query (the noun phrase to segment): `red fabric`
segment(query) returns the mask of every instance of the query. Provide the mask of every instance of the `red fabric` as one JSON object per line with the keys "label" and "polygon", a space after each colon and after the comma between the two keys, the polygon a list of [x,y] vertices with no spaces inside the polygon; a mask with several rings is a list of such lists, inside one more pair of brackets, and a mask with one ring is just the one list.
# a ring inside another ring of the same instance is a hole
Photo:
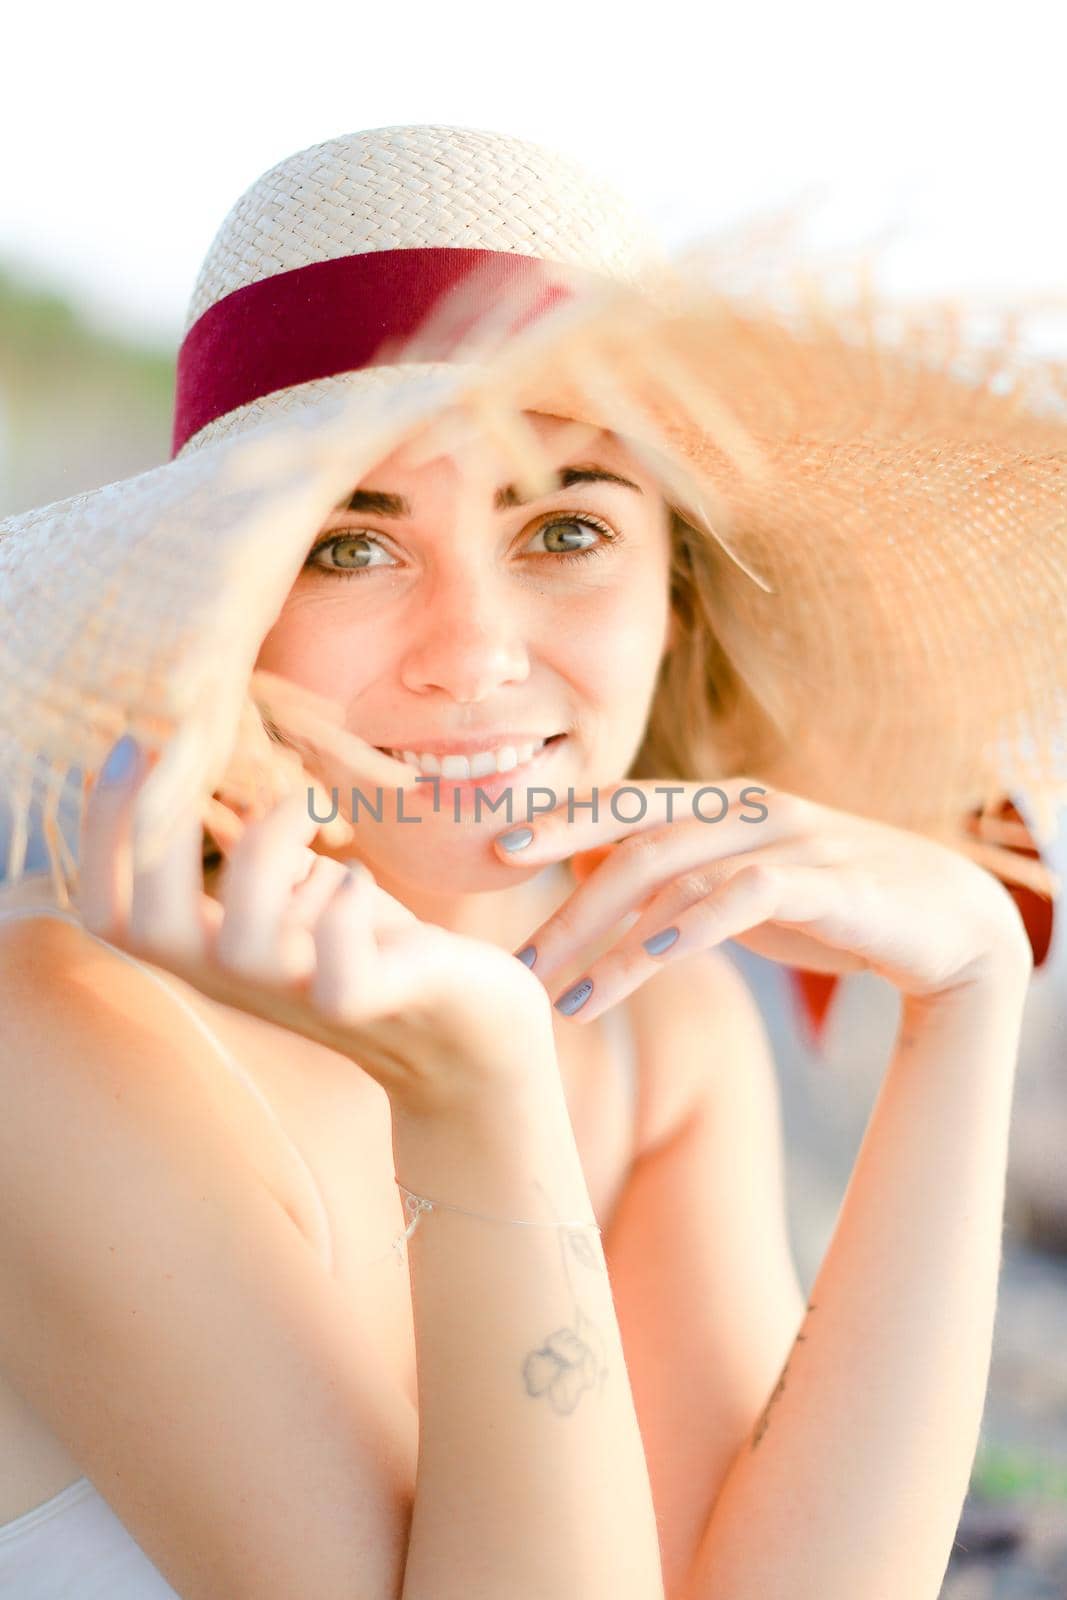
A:
{"label": "red fabric", "polygon": [[[816,1045],[822,1044],[839,980],[836,976],[790,968],[797,1009],[809,1040]],[[1054,926],[1054,903],[1024,886],[1006,883],[1006,888],[1016,903],[1031,943],[1035,968],[1043,964],[1051,948]],[[1012,801],[1004,799],[995,815],[1000,819],[1005,819],[1025,825],[1025,821]],[[1008,847],[1031,859],[1042,859],[1031,838],[1031,846],[1015,845]]]}
{"label": "red fabric", "polygon": [[790,971],[798,1012],[810,1043],[821,1044],[829,1018],[830,1009],[840,979],[834,975],[793,968]]}
{"label": "red fabric", "polygon": [[[207,422],[277,389],[371,365],[386,342],[412,335],[445,294],[474,271],[484,276],[484,305],[503,290],[525,296],[510,331],[515,332],[571,293],[563,284],[546,282],[546,264],[538,257],[479,249],[429,247],[375,251],[309,264],[234,290],[206,310],[189,329],[178,352],[172,456]],[[447,347],[427,359],[447,359]],[[463,330],[452,328],[449,337],[456,340]]]}
{"label": "red fabric", "polygon": [[[1047,957],[1051,947],[1054,925],[1054,905],[1052,901],[1023,886],[1005,883],[1020,912],[1031,943],[1035,967],[1041,966]],[[996,814],[999,819],[1013,821],[1025,826],[1025,820],[1012,802],[1005,799]],[[1032,859],[1041,860],[1040,852],[1031,840],[1030,847],[1011,846],[1016,852]]]}

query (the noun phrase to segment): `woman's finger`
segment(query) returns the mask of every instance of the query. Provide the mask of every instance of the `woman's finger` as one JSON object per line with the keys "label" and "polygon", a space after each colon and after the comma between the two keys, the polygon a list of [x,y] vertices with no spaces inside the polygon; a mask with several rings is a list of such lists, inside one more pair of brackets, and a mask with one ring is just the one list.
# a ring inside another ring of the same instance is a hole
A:
{"label": "woman's finger", "polygon": [[[796,864],[790,860],[761,858],[740,867],[709,894],[694,901],[674,918],[669,929],[662,928],[662,910],[650,907],[627,942],[630,948],[655,956],[668,950],[678,960],[694,950],[710,948],[768,920],[801,925],[818,924],[831,943],[834,924],[842,904],[842,881],[833,870]],[[677,936],[667,942],[660,936],[677,929]]]}
{"label": "woman's finger", "polygon": [[[466,968],[454,936],[437,927],[419,922],[376,929],[375,899],[381,893],[368,869],[357,862],[336,890],[314,928],[315,961],[305,993],[313,1012],[337,1032],[337,1045],[378,1081],[390,1096],[411,1094],[413,1081],[453,1071],[466,1059],[467,1045],[450,1030],[444,1002],[461,987]],[[516,965],[500,952],[510,971]]]}
{"label": "woman's finger", "polygon": [[204,956],[212,919],[207,915],[203,876],[203,836],[200,820],[196,816],[182,820],[155,864],[134,872],[129,919],[129,938],[138,948],[185,961],[196,961]]}
{"label": "woman's finger", "polygon": [[215,957],[221,965],[234,972],[272,982],[295,977],[283,925],[295,886],[308,876],[309,856],[308,846],[318,827],[308,811],[305,793],[301,790],[286,797],[264,818],[248,826],[223,866],[218,889],[224,915],[215,940]]}
{"label": "woman's finger", "polygon": [[[560,1013],[590,1021],[639,987],[666,960],[675,960],[715,946],[771,919],[788,924],[834,923],[842,916],[842,884],[831,869],[797,865],[785,860],[763,859],[742,864],[721,879],[714,891],[701,898],[695,898],[664,927],[665,909],[662,896],[648,908],[623,942],[613,947],[591,966],[588,972],[554,1002]],[[857,955],[853,968],[857,970],[867,964]]]}
{"label": "woman's finger", "polygon": [[370,869],[356,858],[341,860],[307,851],[312,861],[307,877],[294,888],[287,914],[288,922],[310,928],[316,922],[335,891],[342,883],[349,868],[355,867],[368,878],[370,916],[376,935],[380,938],[398,929],[408,928],[417,921],[414,913],[380,886],[374,879]]}
{"label": "woman's finger", "polygon": [[584,790],[577,803],[573,795],[549,812],[529,819],[528,827],[506,829],[491,841],[500,861],[522,867],[541,866],[608,845],[630,848],[634,836],[664,830],[679,830],[694,822],[705,836],[714,837],[711,853],[742,852],[757,848],[763,842],[804,827],[811,816],[812,805],[799,795],[773,790],[748,778],[734,777],[717,784],[654,784],[649,780],[628,780],[603,790]]}
{"label": "woman's finger", "polygon": [[87,928],[104,939],[119,943],[127,931],[132,892],[131,824],[136,795],[151,766],[145,753],[133,738],[126,734],[114,745],[85,798],[80,834],[76,905]]}
{"label": "woman's finger", "polygon": [[796,827],[792,812],[775,809],[760,825],[747,825],[731,817],[718,826],[691,819],[674,821],[648,831],[633,833],[612,848],[556,911],[530,935],[523,948],[534,947],[533,972],[544,981],[613,929],[625,915],[641,911],[655,894],[676,893],[685,903],[709,892],[709,888],[733,872],[732,863],[757,851],[762,855],[786,848],[794,861],[816,864],[822,844],[817,833],[808,834]]}
{"label": "woman's finger", "polygon": [[375,887],[371,873],[358,862],[347,868],[312,930],[316,957],[310,993],[313,1003],[331,1017],[344,1023],[356,1023],[376,1009],[380,982],[378,949],[374,931],[373,908]]}
{"label": "woman's finger", "polygon": [[310,928],[319,918],[332,896],[342,883],[347,869],[344,863],[309,851],[312,858],[307,876],[293,889],[285,915],[291,923]]}
{"label": "woman's finger", "polygon": [[[313,930],[316,954],[315,971],[311,986],[313,997],[337,1019],[357,1023],[410,1011],[405,1021],[447,1002],[464,980],[463,944],[435,925],[382,913],[382,902],[392,903],[364,864],[356,862],[329,902]],[[514,965],[500,952],[510,974]]]}
{"label": "woman's finger", "polygon": [[219,850],[224,856],[228,856],[244,832],[245,820],[231,807],[226,805],[213,795],[206,804],[204,822]]}

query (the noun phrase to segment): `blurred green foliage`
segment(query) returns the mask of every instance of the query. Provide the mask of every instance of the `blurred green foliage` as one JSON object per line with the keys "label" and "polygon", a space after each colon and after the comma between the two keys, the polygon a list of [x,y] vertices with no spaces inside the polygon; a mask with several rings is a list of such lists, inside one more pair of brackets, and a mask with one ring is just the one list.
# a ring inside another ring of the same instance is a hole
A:
{"label": "blurred green foliage", "polygon": [[0,265],[0,516],[57,500],[154,466],[169,456],[177,340],[166,350],[97,326],[64,292],[29,281],[25,274]]}
{"label": "blurred green foliage", "polygon": [[1067,1501],[1067,1459],[1052,1459],[1036,1450],[983,1444],[979,1448],[972,1472],[970,1487],[976,1493],[988,1499],[1040,1498]]}
{"label": "blurred green foliage", "polygon": [[121,373],[169,405],[173,390],[175,353],[162,351],[100,331],[90,324],[80,310],[59,291],[33,286],[8,268],[0,265],[0,371],[34,384],[75,362],[95,369],[100,375]]}

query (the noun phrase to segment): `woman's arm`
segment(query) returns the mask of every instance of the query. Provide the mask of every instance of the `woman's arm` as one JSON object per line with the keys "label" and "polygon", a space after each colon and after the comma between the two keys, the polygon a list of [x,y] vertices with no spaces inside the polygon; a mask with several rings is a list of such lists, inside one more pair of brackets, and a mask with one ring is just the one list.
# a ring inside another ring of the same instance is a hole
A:
{"label": "woman's arm", "polygon": [[1010,959],[997,976],[926,1001],[905,996],[894,1054],[862,1143],[830,1246],[809,1297],[809,1308],[782,1374],[725,1479],[678,1600],[851,1600],[906,1595],[911,1600],[936,1600],[943,1578],[976,1450],[989,1366],[997,1289],[1010,1110],[1027,972]]}
{"label": "woman's arm", "polygon": [[792,1356],[713,1506],[684,1600],[899,1595],[932,1600],[944,1571],[976,1444],[989,1361],[999,1261],[1009,1116],[1023,1002],[1033,960],[1025,929],[1008,892],[959,847],[759,784],[764,816],[753,820],[733,805],[749,799],[749,779],[729,778],[721,786],[728,804],[715,829],[670,814],[677,790],[633,780],[646,799],[639,823],[556,811],[538,819],[521,857],[525,867],[616,844],[568,899],[530,936],[543,984],[555,992],[559,971],[628,912],[637,912],[624,936],[585,967],[587,1021],[642,985],[656,962],[679,963],[730,938],[774,959],[830,974],[869,968],[903,995],[902,1031]]}
{"label": "woman's arm", "polygon": [[[659,1600],[663,1593],[656,1525],[648,1476],[600,1239],[591,1229],[568,1238],[553,1227],[512,1227],[438,1209],[422,1215],[408,1245],[413,1294],[420,1410],[420,1449],[403,1600],[536,1600],[557,1595],[592,1600]],[[453,1120],[394,1117],[394,1151],[398,1178],[410,1190],[494,1217],[583,1220],[594,1216],[555,1059],[536,1062],[524,1093],[489,1094]]]}
{"label": "woman's arm", "polygon": [[805,1299],[791,1250],[786,1201],[782,1119],[776,1067],[763,1018],[746,980],[726,953],[715,948],[662,968],[629,999],[638,1027],[640,1054],[639,1154],[605,1231],[605,1246],[656,1508],[666,1592],[675,1597],[692,1565],[701,1533],[728,1471],[777,1379],[804,1313]]}
{"label": "woman's arm", "polygon": [[[327,1600],[470,1600],[572,1595],[591,1600],[660,1600],[662,1590],[651,1497],[610,1294],[592,1233],[563,1263],[556,1229],[502,1227],[439,1210],[423,1217],[411,1241],[421,1419],[382,1373],[380,1353],[349,1293],[327,1273],[220,1114],[200,1035],[178,1006],[163,1006],[152,980],[63,921],[26,919],[0,933],[0,968],[18,999],[0,1019],[0,1351],[5,1374],[62,1440],[151,1559],[181,1595],[256,1600],[311,1595]],[[524,1094],[516,1074],[460,1116],[394,1120],[397,1174],[420,1192],[497,1216],[580,1218],[592,1215],[555,1060],[531,1050]],[[584,1389],[565,1370],[548,1386],[544,1349],[575,1357],[580,1338],[607,1373]],[[352,1173],[352,1204],[362,1204],[357,1172]]]}
{"label": "woman's arm", "polygon": [[[496,947],[424,923],[380,889],[367,869],[350,870],[307,849],[317,827],[298,791],[249,824],[230,853],[217,904],[203,894],[200,826],[186,818],[149,869],[135,862],[131,826],[147,764],[137,761],[112,783],[106,765],[85,806],[79,858],[81,910],[90,929],[173,971],[211,995],[337,1048],[385,1089],[392,1117],[393,1155],[402,1184],[441,1203],[411,1241],[420,1422],[409,1536],[397,1584],[378,1553],[373,1510],[306,1553],[335,1576],[294,1587],[265,1559],[263,1582],[245,1586],[251,1600],[281,1591],[368,1598],[386,1585],[405,1600],[570,1594],[593,1600],[662,1600],[662,1585],[652,1500],[608,1282],[595,1230],[562,1233],[559,1225],[593,1216],[558,1070],[548,1001],[523,964]],[[176,1193],[169,1164],[152,1159],[148,1183],[160,1215],[198,1244],[199,1299],[224,1325],[255,1322],[259,1302],[245,1292],[249,1271],[264,1283],[267,1241],[219,1302],[219,1261],[227,1267],[242,1230],[205,1231],[184,1177]],[[155,1456],[152,1514],[166,1533],[177,1490],[150,1426],[159,1383],[152,1377],[133,1397],[137,1423],[122,1440],[121,1469],[127,1477],[141,1450]],[[358,1465],[375,1444],[358,1407],[329,1419],[328,1444],[348,1445]],[[144,1322],[131,1327],[106,1275],[86,1307],[108,1325],[117,1319],[143,1361]],[[165,1149],[173,1121],[156,1107],[182,1088],[171,1062],[150,1099],[149,1153]],[[308,1535],[310,1484],[297,1515],[272,1533],[291,1564]],[[291,1301],[273,1321],[274,1346],[288,1347],[286,1321],[304,1316],[308,1297],[290,1286]],[[243,1377],[268,1414],[279,1399],[253,1359]],[[333,1387],[335,1352],[325,1339],[312,1376],[319,1392]],[[95,1192],[116,1187],[116,1164],[90,1162],[84,1181]],[[509,1227],[462,1214],[452,1207],[550,1225]],[[127,1378],[111,1369],[100,1384],[104,1396],[126,1395]],[[200,1328],[192,1331],[197,1377],[210,1365]],[[60,1241],[63,1272],[84,1277],[83,1262]],[[317,1450],[323,1417],[310,1411],[304,1443]],[[33,1103],[38,1081],[23,1059],[17,1073]],[[106,1092],[97,1112],[105,1128],[117,1119]],[[141,1140],[126,1138],[121,1158],[136,1163]],[[355,1475],[339,1505],[363,1498]],[[185,1462],[188,1489],[199,1464],[195,1447]],[[264,1488],[255,1509],[269,1516],[271,1498]],[[179,1361],[191,1331],[180,1318]],[[148,1209],[141,1200],[132,1227],[139,1230]],[[206,1515],[196,1503],[186,1534]],[[359,1172],[352,1171],[353,1203],[359,1203]],[[241,1519],[249,1495],[239,1475]],[[299,1369],[287,1397],[298,1402]],[[200,1427],[212,1412],[200,1402]]]}

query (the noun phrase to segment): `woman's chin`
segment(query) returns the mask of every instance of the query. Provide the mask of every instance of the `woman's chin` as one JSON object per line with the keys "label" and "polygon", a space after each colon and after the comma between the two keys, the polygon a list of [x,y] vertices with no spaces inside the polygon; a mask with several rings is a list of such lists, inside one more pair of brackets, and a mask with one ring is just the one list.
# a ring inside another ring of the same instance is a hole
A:
{"label": "woman's chin", "polygon": [[446,896],[499,891],[526,881],[545,869],[544,863],[525,866],[517,857],[514,866],[498,859],[490,843],[497,833],[508,831],[507,819],[501,819],[493,831],[460,829],[428,830],[423,839],[413,839],[419,826],[368,830],[358,827],[350,853],[359,855],[375,876],[416,893]]}

